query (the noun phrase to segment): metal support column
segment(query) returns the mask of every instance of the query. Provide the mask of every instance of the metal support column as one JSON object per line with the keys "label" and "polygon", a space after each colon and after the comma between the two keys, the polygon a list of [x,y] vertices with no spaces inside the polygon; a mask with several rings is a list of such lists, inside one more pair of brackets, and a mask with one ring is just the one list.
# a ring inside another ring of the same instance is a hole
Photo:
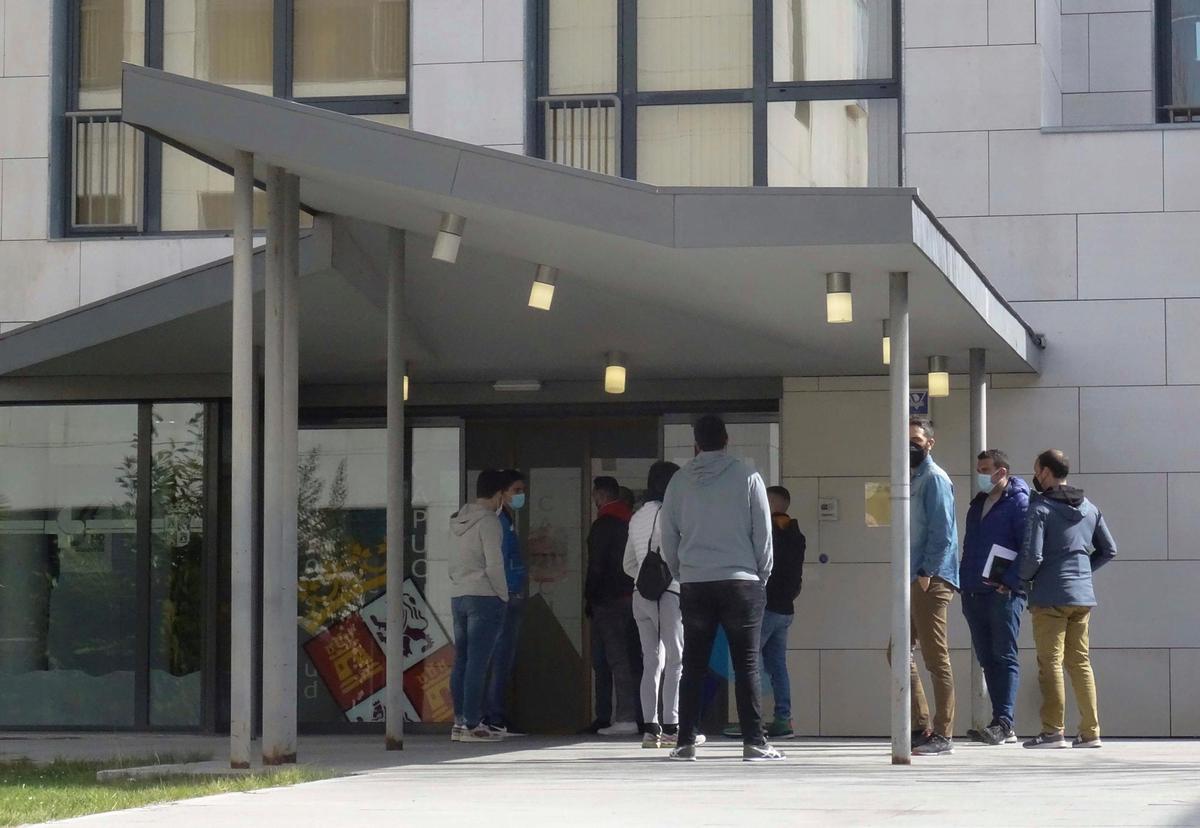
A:
{"label": "metal support column", "polygon": [[390,228],[388,251],[387,340],[387,389],[386,393],[387,457],[386,577],[387,587],[386,692],[386,750],[402,750],[404,729],[403,644],[404,613],[402,596],[405,577],[405,507],[404,476],[405,466],[404,379],[407,371],[402,344],[402,309],[405,272],[405,232]]}
{"label": "metal support column", "polygon": [[235,157],[232,367],[231,533],[230,658],[230,764],[232,768],[250,768],[253,718],[255,621],[254,616],[254,462],[255,382],[253,340],[254,331],[252,269],[254,172],[252,154],[240,150]]}
{"label": "metal support column", "polygon": [[890,417],[891,577],[892,610],[891,619],[892,656],[890,689],[891,713],[892,764],[908,765],[911,761],[910,661],[912,657],[910,641],[910,522],[909,405],[909,383],[910,349],[908,297],[908,273],[894,271],[890,276],[890,324],[891,346],[890,379]]}
{"label": "metal support column", "polygon": [[[969,354],[970,416],[970,464],[973,482],[977,455],[987,448],[987,395],[986,350],[979,348],[971,348]],[[973,646],[971,650],[970,705],[972,727],[981,732],[991,722],[991,706],[984,675]],[[978,483],[972,482],[972,495],[979,494]]]}
{"label": "metal support column", "polygon": [[295,628],[295,607],[288,613],[284,604],[283,506],[284,478],[283,414],[284,370],[284,284],[286,217],[285,172],[276,166],[267,169],[268,227],[266,262],[264,326],[263,527],[263,549],[262,582],[263,594],[262,693],[263,763],[269,766],[294,761],[294,740],[288,738],[286,706],[295,704],[295,696],[286,698],[287,671],[294,658],[294,646],[291,654],[286,652],[288,636],[285,627]]}
{"label": "metal support column", "polygon": [[280,633],[283,638],[281,650],[284,664],[280,685],[283,734],[286,740],[285,761],[295,763],[297,752],[297,667],[298,556],[299,449],[298,445],[299,405],[299,178],[294,175],[284,175],[283,344],[282,357],[283,373],[281,437],[282,441],[281,540],[281,596],[282,612]]}

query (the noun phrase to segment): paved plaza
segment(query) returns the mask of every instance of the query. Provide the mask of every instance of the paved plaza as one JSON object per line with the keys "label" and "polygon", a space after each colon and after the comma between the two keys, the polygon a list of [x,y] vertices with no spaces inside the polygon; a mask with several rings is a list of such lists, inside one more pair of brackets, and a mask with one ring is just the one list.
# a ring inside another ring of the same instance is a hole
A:
{"label": "paved plaza", "polygon": [[[454,745],[442,737],[411,737],[403,754],[383,752],[380,737],[303,737],[300,747],[301,760],[342,770],[349,776],[288,788],[218,796],[66,821],[62,825],[101,826],[322,826],[398,825],[439,827],[463,825],[508,826],[773,825],[868,826],[881,825],[1004,826],[1200,826],[1200,741],[1113,741],[1100,751],[1029,751],[1017,746],[990,747],[961,744],[953,756],[916,759],[912,767],[891,767],[886,743],[873,740],[794,740],[781,744],[789,755],[787,762],[758,766],[740,762],[740,746],[725,741],[703,748],[697,764],[667,763],[664,752],[643,750],[636,743],[593,740],[526,738],[499,744]],[[224,750],[225,739],[188,736],[93,736],[0,738],[0,755],[93,757]]]}

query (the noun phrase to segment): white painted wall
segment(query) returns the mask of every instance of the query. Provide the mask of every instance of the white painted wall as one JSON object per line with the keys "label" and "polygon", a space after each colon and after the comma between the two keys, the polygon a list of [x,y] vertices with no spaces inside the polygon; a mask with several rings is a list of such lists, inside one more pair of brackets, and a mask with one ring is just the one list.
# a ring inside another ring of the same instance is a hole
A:
{"label": "white painted wall", "polygon": [[[1200,413],[1200,373],[1194,327],[1200,319],[1200,277],[1190,254],[1200,233],[1200,130],[1152,127],[1149,0],[1051,0],[906,0],[906,175],[1002,293],[1049,342],[1040,377],[993,377],[988,442],[1007,451],[1026,476],[1038,451],[1052,445],[1071,454],[1076,478],[1106,513],[1122,550],[1118,560],[1096,577],[1099,602],[1091,635],[1104,733],[1115,736],[1200,736],[1200,603],[1193,598],[1200,589],[1200,452],[1191,436]],[[794,494],[794,511],[809,539],[809,564],[791,640],[797,726],[805,732],[838,735],[887,733],[887,530],[865,527],[862,484],[887,478],[886,378],[854,380],[788,379],[782,409],[783,478]],[[954,395],[934,407],[940,436],[936,456],[956,480],[961,520],[971,466],[965,381],[958,376]],[[1145,94],[1144,130],[1114,132],[1043,133],[1056,123],[1046,96],[1060,84],[1065,125],[1087,106],[1101,113],[1088,122],[1112,124],[1120,96]],[[1036,667],[1026,618],[1017,728],[1024,734],[1038,728]],[[969,637],[955,601],[951,637],[959,696],[958,730],[966,728]],[[838,497],[841,520],[817,523],[817,498]],[[1098,58],[1081,69],[1078,39],[1081,24]]]}

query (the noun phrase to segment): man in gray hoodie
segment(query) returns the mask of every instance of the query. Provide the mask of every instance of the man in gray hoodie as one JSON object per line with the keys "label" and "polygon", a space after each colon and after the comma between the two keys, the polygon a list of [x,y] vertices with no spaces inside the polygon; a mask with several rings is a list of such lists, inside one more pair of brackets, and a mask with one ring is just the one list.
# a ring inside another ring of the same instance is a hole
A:
{"label": "man in gray hoodie", "polygon": [[508,480],[500,471],[486,470],[480,473],[476,486],[476,500],[466,505],[451,517],[451,530],[456,542],[450,553],[448,565],[455,645],[455,660],[451,675],[451,688],[455,717],[451,737],[453,741],[493,741],[503,738],[481,723],[487,669],[504,622],[508,591],[502,548],[502,527],[497,515]]}
{"label": "man in gray hoodie", "polygon": [[[1118,554],[1115,542],[1099,510],[1078,489],[1065,483],[1070,470],[1068,457],[1059,450],[1047,450],[1035,459],[1033,485],[1038,494],[1031,498],[1023,545],[1018,561],[1018,578],[1027,583],[1042,695],[1040,734],[1024,743],[1025,748],[1101,748],[1096,691],[1089,650],[1089,621],[1096,602],[1092,574]],[[1064,738],[1065,692],[1062,671],[1065,662],[1081,718],[1078,736],[1072,744]]]}
{"label": "man in gray hoodie", "polygon": [[660,514],[663,553],[671,573],[681,586],[680,600],[684,629],[683,673],[681,682],[678,745],[670,754],[670,759],[694,762],[703,685],[718,627],[723,628],[730,645],[745,761],[781,760],[785,757],[768,743],[763,732],[760,678],[760,633],[765,601],[765,586],[773,567],[771,512],[764,481],[749,465],[725,453],[729,435],[721,418],[706,414],[693,426],[697,457],[670,480]]}

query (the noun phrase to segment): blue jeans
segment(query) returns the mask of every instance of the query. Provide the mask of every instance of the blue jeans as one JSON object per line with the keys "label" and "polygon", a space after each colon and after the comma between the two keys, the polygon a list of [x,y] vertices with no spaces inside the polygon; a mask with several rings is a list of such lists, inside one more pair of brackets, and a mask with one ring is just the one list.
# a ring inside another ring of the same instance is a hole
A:
{"label": "blue jeans", "polygon": [[524,598],[511,592],[505,610],[503,622],[492,657],[484,707],[484,719],[491,725],[507,727],[509,723],[507,713],[508,691],[511,683],[523,614]]}
{"label": "blue jeans", "polygon": [[788,631],[794,619],[793,615],[775,613],[764,609],[761,636],[761,648],[764,677],[769,680],[774,699],[774,719],[786,721],[791,718],[790,695],[790,683],[786,660]]}
{"label": "blue jeans", "polygon": [[472,728],[481,722],[486,672],[502,627],[505,613],[505,602],[498,597],[462,596],[452,598],[452,611],[456,650],[454,666],[451,675],[451,689],[456,721]]}
{"label": "blue jeans", "polygon": [[962,609],[971,633],[972,642],[985,677],[992,705],[994,721],[1012,727],[1019,680],[1018,641],[1022,614],[1026,605],[1026,596],[1010,593],[1006,595],[994,591],[982,593],[962,593]]}

